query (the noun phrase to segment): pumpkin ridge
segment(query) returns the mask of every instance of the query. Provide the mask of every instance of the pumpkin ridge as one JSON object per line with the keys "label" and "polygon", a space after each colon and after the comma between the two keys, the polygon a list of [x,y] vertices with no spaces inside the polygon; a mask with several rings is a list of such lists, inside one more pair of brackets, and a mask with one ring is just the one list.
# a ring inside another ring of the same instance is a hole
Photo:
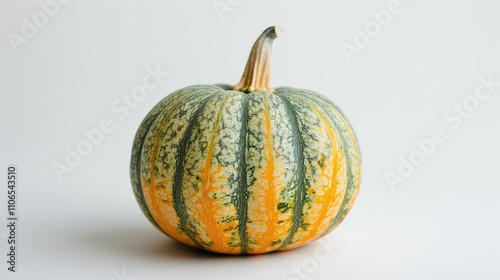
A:
{"label": "pumpkin ridge", "polygon": [[303,151],[304,159],[303,165],[305,169],[306,192],[304,202],[302,209],[302,218],[301,225],[295,233],[289,244],[282,249],[287,250],[302,246],[307,240],[307,235],[313,230],[315,225],[318,221],[318,217],[321,213],[322,205],[321,201],[325,192],[329,192],[329,187],[328,183],[331,179],[332,175],[332,170],[327,168],[331,166],[332,154],[331,142],[326,129],[322,125],[322,121],[316,113],[312,110],[311,106],[307,100],[298,101],[293,96],[284,94],[292,107],[299,122],[299,131],[304,141],[304,147]]}
{"label": "pumpkin ridge", "polygon": [[219,129],[219,125],[221,121],[222,113],[231,94],[223,93],[226,95],[222,101],[219,108],[216,111],[215,121],[214,122],[207,146],[208,150],[206,157],[206,161],[201,171],[200,178],[202,182],[202,196],[204,200],[201,203],[201,210],[203,215],[200,216],[200,222],[205,224],[206,234],[213,243],[210,247],[210,250],[218,252],[224,250],[225,243],[223,245],[224,236],[222,236],[223,229],[218,228],[219,224],[214,215],[214,205],[211,205],[210,191],[213,187],[212,181],[214,180],[212,175],[212,165],[214,157],[215,141],[218,135]]}
{"label": "pumpkin ridge", "polygon": [[[346,186],[342,181],[347,181],[342,177],[347,177],[345,170],[341,167],[345,166],[345,156],[342,151],[341,145],[338,140],[333,131],[334,128],[329,123],[321,109],[309,104],[309,106],[314,113],[319,117],[323,123],[329,139],[331,143],[331,152],[333,160],[332,167],[332,175],[328,184],[328,189],[325,189],[325,195],[320,199],[322,200],[315,203],[321,204],[322,208],[319,213],[316,223],[313,224],[307,235],[302,239],[306,242],[315,238],[322,234],[327,228],[323,229],[324,226],[322,222],[326,218],[329,211],[332,210],[332,214],[340,210],[340,200],[344,197]],[[336,203],[338,205],[337,209],[332,209]],[[301,245],[305,243],[300,242]]]}
{"label": "pumpkin ridge", "polygon": [[249,198],[247,175],[246,153],[247,149],[247,135],[249,115],[249,95],[243,95],[243,100],[241,116],[241,126],[239,138],[239,146],[238,153],[239,157],[238,170],[238,187],[235,201],[234,202],[237,210],[238,220],[238,227],[240,238],[241,253],[246,253],[248,250],[248,235],[246,227],[248,208],[248,196]]}
{"label": "pumpkin ridge", "polygon": [[[359,188],[361,181],[360,179],[361,175],[361,170],[358,166],[356,174],[352,174],[352,178],[351,185],[348,185],[346,192],[346,198],[344,207],[343,211],[339,212],[339,215],[329,228],[325,231],[325,235],[330,232],[343,221],[347,214],[350,210],[356,198]],[[351,141],[354,142],[354,146],[357,146],[356,140],[357,142],[355,135],[345,119],[341,119],[350,136]],[[360,164],[360,156],[359,149],[355,148],[354,150],[356,154],[356,159]],[[350,168],[350,169],[352,173],[352,168]]]}
{"label": "pumpkin ridge", "polygon": [[196,88],[192,90],[188,89],[190,95],[185,98],[178,98],[173,106],[164,109],[149,129],[143,147],[143,151],[141,159],[141,172],[144,179],[142,182],[142,189],[145,194],[146,203],[153,215],[154,220],[161,225],[161,230],[169,236],[191,246],[196,246],[186,234],[178,230],[178,224],[180,220],[173,206],[172,182],[171,177],[165,176],[166,168],[169,165],[164,148],[163,138],[168,137],[173,137],[171,129],[176,120],[185,109],[182,109],[190,104],[195,104],[205,99],[206,91],[202,88]]}
{"label": "pumpkin ridge", "polygon": [[[194,120],[195,125],[189,140],[183,165],[182,195],[188,216],[188,224],[195,233],[196,239],[209,250],[221,253],[236,254],[240,253],[240,239],[238,233],[237,210],[232,200],[237,190],[237,168],[238,134],[233,133],[238,130],[241,124],[239,117],[241,110],[241,101],[244,95],[237,92],[225,92],[209,102],[198,118]],[[195,108],[188,118],[184,118],[183,122],[187,123]],[[177,152],[172,158],[176,160]],[[212,155],[208,152],[213,148]],[[207,165],[211,160],[211,165]],[[210,174],[210,180],[207,179]]]}
{"label": "pumpkin ridge", "polygon": [[264,172],[268,187],[269,188],[265,198],[265,208],[267,209],[268,219],[266,226],[266,234],[264,234],[264,239],[259,243],[263,245],[266,251],[272,248],[271,244],[274,238],[275,233],[277,210],[276,195],[274,183],[273,184],[275,166],[273,152],[273,134],[271,126],[271,112],[269,106],[269,99],[267,95],[263,93],[263,104],[264,110],[263,114],[264,128],[264,132],[266,140],[265,150],[261,152],[266,159],[266,167]]}
{"label": "pumpkin ridge", "polygon": [[189,237],[198,247],[203,248],[205,247],[195,238],[195,233],[192,229],[188,227],[188,216],[186,212],[186,206],[183,199],[182,192],[182,180],[184,172],[183,167],[188,141],[190,137],[195,124],[195,120],[197,119],[208,103],[219,94],[214,94],[202,100],[201,104],[193,115],[189,120],[189,124],[182,138],[181,142],[179,146],[179,151],[176,165],[174,174],[173,195],[173,200],[174,208],[180,220],[180,230],[186,233]]}
{"label": "pumpkin ridge", "polygon": [[303,214],[302,209],[304,205],[305,199],[306,187],[307,183],[306,182],[304,162],[304,141],[299,130],[299,124],[297,115],[289,101],[285,96],[276,94],[282,101],[288,118],[292,126],[292,141],[294,156],[298,162],[297,167],[296,188],[292,220],[292,226],[288,235],[277,249],[278,250],[284,249],[291,241],[294,235],[302,224],[302,216]]}
{"label": "pumpkin ridge", "polygon": [[[332,220],[329,227],[326,230],[320,237],[324,236],[333,230],[339,223],[342,217],[346,214],[349,209],[346,207],[353,197],[352,194],[356,186],[354,181],[356,174],[353,173],[352,162],[356,160],[356,158],[352,158],[350,153],[357,148],[356,139],[351,136],[353,134],[346,129],[343,130],[350,136],[348,138],[344,133],[340,133],[339,135],[341,139],[343,150],[346,157],[347,175],[347,186],[341,206],[336,216]],[[319,106],[328,106],[333,107],[334,111],[339,111],[332,104],[325,99],[320,97],[317,93],[311,94],[309,92],[295,91],[289,89],[288,93],[294,97],[300,99],[300,102],[304,102],[305,98],[304,93],[307,94],[308,100],[313,102]],[[337,131],[342,131],[339,122],[343,124],[347,124],[344,120],[343,116],[339,113],[339,116],[335,116],[330,110],[325,110],[326,115]]]}
{"label": "pumpkin ridge", "polygon": [[164,110],[168,108],[177,107],[181,95],[183,97],[190,94],[195,91],[186,90],[181,89],[173,93],[168,97],[170,99],[165,98],[156,106],[152,109],[141,123],[134,139],[131,160],[131,173],[132,183],[136,199],[143,213],[155,227],[169,236],[159,225],[154,218],[145,200],[141,179],[140,172],[143,149],[145,142],[145,140],[151,128],[159,116],[161,116]]}

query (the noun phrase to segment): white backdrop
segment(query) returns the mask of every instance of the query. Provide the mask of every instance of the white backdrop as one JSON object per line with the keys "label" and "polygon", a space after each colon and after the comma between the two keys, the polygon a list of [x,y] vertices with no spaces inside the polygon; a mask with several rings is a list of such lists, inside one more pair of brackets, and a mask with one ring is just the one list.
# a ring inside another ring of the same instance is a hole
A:
{"label": "white backdrop", "polygon": [[[398,0],[357,1],[237,0],[150,1],[27,1],[5,0],[0,2],[0,107],[0,185],[0,252],[6,259],[7,247],[7,164],[16,164],[18,168],[18,239],[16,273],[7,271],[7,262],[0,265],[1,279],[334,279],[433,280],[500,279],[500,228],[497,217],[500,210],[499,148],[500,64],[500,2],[493,0],[436,1]],[[134,133],[144,116],[162,98],[177,89],[193,84],[238,83],[253,41],[267,26],[282,25],[286,32],[275,41],[273,52],[272,85],[306,88],[322,93],[339,105],[350,118],[361,144],[363,159],[363,177],[360,193],[353,209],[342,224],[322,242],[315,242],[294,251],[247,257],[221,256],[202,252],[179,245],[153,228],[143,216],[135,202],[129,180],[129,158]],[[136,91],[148,74],[156,78],[156,86],[141,95]],[[98,128],[103,136],[89,146],[85,134],[95,133]],[[87,155],[81,156],[71,154],[79,149]]]}

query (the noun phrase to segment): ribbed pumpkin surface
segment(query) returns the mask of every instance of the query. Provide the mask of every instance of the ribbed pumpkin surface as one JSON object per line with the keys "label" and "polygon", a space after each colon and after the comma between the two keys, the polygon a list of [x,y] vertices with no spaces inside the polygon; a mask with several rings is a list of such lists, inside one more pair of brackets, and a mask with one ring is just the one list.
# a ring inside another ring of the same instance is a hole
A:
{"label": "ribbed pumpkin surface", "polygon": [[137,132],[132,151],[131,177],[135,195],[143,211],[152,223],[169,236],[187,245],[221,253],[238,254],[245,253],[254,254],[295,248],[329,233],[340,223],[352,206],[360,184],[360,156],[355,135],[347,120],[338,107],[324,97],[311,91],[289,88],[278,88],[274,94],[262,91],[247,93],[231,90],[229,86],[194,86],[179,90],[161,101],[147,116]]}

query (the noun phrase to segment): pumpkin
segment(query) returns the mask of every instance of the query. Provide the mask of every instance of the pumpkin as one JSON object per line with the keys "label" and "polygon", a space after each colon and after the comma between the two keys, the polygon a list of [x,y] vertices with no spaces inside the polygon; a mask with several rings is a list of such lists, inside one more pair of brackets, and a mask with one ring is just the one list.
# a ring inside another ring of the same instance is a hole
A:
{"label": "pumpkin", "polygon": [[274,89],[270,87],[270,54],[273,41],[283,30],[279,27],[270,27],[264,31],[254,44],[241,80],[237,85],[201,85],[182,88],[162,100],[146,115],[137,132],[133,144],[130,172],[134,193],[144,214],[158,229],[177,241],[193,247],[226,254],[256,254],[296,248],[326,235],[342,221],[352,206],[360,185],[360,154],[355,134],[343,112],[327,98],[313,91],[286,87]]}

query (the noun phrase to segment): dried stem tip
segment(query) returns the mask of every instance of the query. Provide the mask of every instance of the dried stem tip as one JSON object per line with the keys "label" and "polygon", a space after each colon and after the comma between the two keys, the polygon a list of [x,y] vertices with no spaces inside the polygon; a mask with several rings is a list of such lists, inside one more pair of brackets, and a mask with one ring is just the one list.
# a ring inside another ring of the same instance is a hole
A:
{"label": "dried stem tip", "polygon": [[254,44],[250,53],[246,67],[242,77],[239,83],[232,88],[236,90],[248,93],[254,91],[261,91],[274,92],[274,89],[270,85],[271,52],[273,40],[283,33],[283,29],[279,26],[274,26],[266,29],[259,37]]}

